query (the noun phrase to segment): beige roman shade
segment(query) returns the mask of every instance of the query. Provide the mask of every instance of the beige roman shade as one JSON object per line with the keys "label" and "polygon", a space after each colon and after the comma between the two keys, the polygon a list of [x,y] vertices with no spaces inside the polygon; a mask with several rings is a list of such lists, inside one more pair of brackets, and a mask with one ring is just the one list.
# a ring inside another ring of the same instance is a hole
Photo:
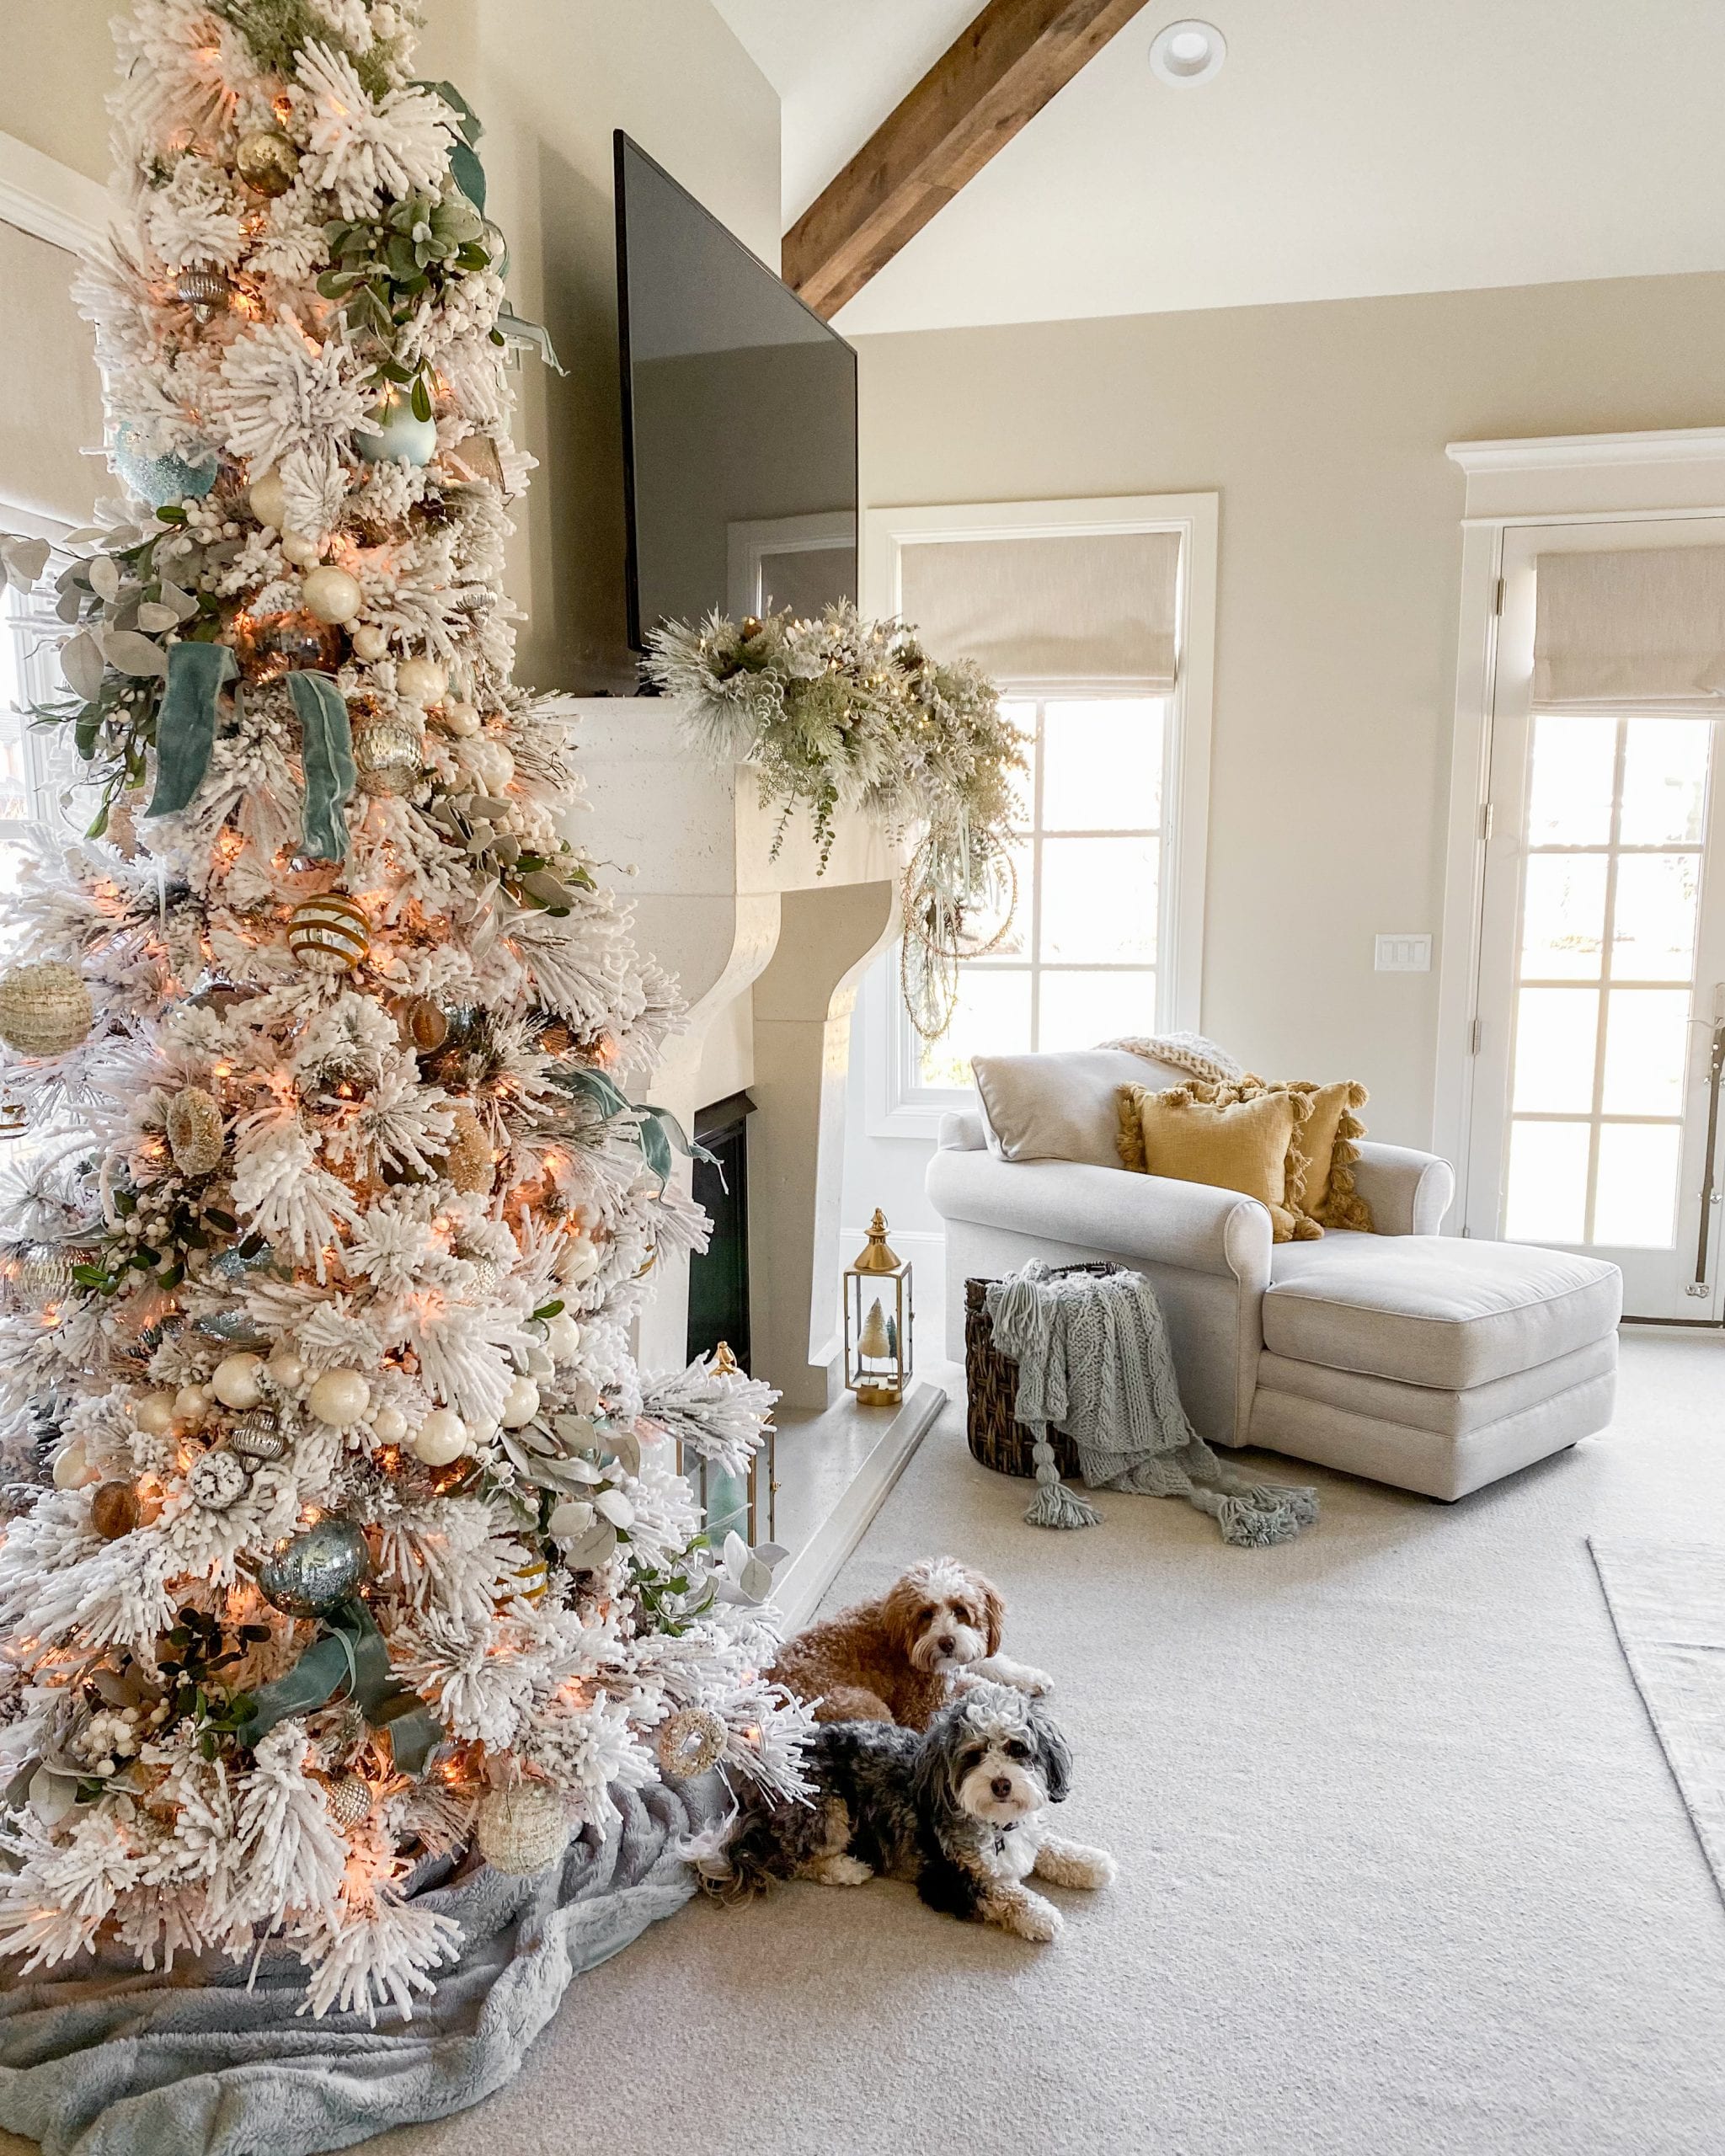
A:
{"label": "beige roman shade", "polygon": [[918,629],[927,648],[939,658],[969,658],[1001,683],[1091,682],[1134,686],[1166,693],[1175,681],[1179,535],[1172,531],[904,541],[900,556],[900,611]]}
{"label": "beige roman shade", "polygon": [[1725,547],[1700,546],[1635,551],[1541,554],[1537,560],[1534,702],[1538,708],[1574,711],[1637,707],[1725,715]]}
{"label": "beige roman shade", "polygon": [[0,289],[6,296],[0,312],[0,528],[5,528],[7,507],[67,526],[87,525],[98,495],[119,491],[100,456],[81,453],[103,446],[103,417],[92,328],[77,315],[69,293],[77,260],[67,250],[0,221]]}

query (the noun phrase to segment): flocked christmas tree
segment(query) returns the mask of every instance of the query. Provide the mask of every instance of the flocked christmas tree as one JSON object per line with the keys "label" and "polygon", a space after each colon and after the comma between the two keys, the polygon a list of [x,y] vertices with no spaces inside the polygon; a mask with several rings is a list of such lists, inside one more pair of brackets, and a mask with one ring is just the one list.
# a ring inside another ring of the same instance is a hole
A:
{"label": "flocked christmas tree", "polygon": [[[674,996],[558,824],[576,787],[566,718],[514,687],[502,547],[529,462],[510,442],[503,291],[470,111],[451,88],[413,79],[413,10],[388,0],[140,0],[118,33],[116,246],[81,282],[108,396],[110,460],[128,497],[56,563],[69,700],[53,714],[93,782],[90,837],[51,855],[10,912],[12,969],[0,984],[6,1089],[29,1119],[28,1161],[12,1171],[0,1358],[11,1517],[0,1550],[0,1945],[42,1966],[115,1940],[147,1964],[280,1935],[304,1956],[314,2010],[408,2001],[460,1941],[401,1890],[416,1858],[467,1844],[515,1870],[549,1862],[575,1825],[615,1817],[606,1789],[707,1764],[795,1788],[800,1718],[756,1674],[772,1651],[757,1613],[710,1552],[665,1431],[737,1468],[759,1441],[766,1388],[701,1364],[644,1395],[628,1339],[657,1252],[697,1242],[703,1223],[668,1184],[668,1122],[626,1105],[676,1020]],[[15,581],[39,566],[15,542],[3,550]]]}

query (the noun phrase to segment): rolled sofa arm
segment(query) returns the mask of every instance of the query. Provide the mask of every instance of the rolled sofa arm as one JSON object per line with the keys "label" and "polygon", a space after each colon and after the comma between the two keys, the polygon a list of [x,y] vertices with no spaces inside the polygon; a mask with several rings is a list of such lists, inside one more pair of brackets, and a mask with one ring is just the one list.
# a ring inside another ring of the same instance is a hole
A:
{"label": "rolled sofa arm", "polygon": [[1353,1174],[1358,1192],[1370,1208],[1377,1233],[1388,1235],[1437,1235],[1455,1196],[1455,1173],[1447,1161],[1422,1151],[1367,1140],[1361,1143]]}
{"label": "rolled sofa arm", "polygon": [[1236,1192],[1093,1166],[1056,1161],[1007,1162],[988,1153],[942,1150],[930,1161],[926,1188],[940,1216],[1102,1251],[1130,1262],[1135,1259],[1231,1278],[1261,1291],[1269,1280],[1272,1230],[1266,1208]]}
{"label": "rolled sofa arm", "polygon": [[986,1150],[986,1141],[981,1116],[976,1110],[944,1113],[940,1118],[937,1134],[937,1147],[940,1151],[981,1152]]}

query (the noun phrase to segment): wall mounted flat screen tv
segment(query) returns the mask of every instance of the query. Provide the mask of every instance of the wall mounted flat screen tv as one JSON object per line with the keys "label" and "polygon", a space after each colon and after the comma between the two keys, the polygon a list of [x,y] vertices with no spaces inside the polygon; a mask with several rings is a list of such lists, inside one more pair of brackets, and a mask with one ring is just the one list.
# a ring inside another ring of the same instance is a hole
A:
{"label": "wall mounted flat screen tv", "polygon": [[788,606],[804,616],[857,595],[857,414],[855,351],[621,130],[614,138],[628,546],[629,639],[640,650],[645,632],[665,619],[697,620],[714,608],[735,618]]}

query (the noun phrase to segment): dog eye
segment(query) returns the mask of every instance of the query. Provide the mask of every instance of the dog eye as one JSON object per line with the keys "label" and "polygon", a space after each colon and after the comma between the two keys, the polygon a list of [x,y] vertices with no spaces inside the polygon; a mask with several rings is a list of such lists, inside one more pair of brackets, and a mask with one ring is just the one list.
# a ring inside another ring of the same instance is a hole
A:
{"label": "dog eye", "polygon": [[1006,1756],[1016,1761],[1026,1760],[1031,1756],[1029,1748],[1021,1741],[1014,1739],[1008,1742],[1004,1748]]}
{"label": "dog eye", "polygon": [[973,1624],[973,1615],[968,1606],[961,1604],[955,1605],[953,1613],[955,1622],[960,1625],[969,1627]]}

